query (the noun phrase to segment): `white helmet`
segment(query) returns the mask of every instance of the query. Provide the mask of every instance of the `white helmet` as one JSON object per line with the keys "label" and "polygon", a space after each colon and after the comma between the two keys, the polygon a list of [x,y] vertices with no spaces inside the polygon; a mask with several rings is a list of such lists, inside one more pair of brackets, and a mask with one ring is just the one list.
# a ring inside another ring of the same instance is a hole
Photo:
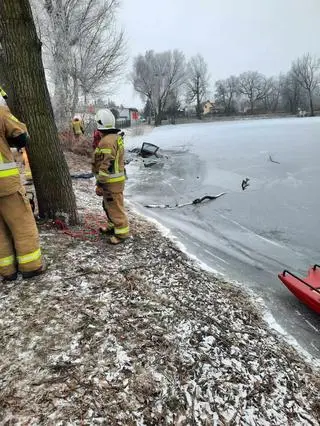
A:
{"label": "white helmet", "polygon": [[108,109],[103,109],[98,111],[97,112],[95,118],[95,119],[97,123],[97,129],[99,130],[103,130],[114,129],[115,127],[115,118],[112,112]]}

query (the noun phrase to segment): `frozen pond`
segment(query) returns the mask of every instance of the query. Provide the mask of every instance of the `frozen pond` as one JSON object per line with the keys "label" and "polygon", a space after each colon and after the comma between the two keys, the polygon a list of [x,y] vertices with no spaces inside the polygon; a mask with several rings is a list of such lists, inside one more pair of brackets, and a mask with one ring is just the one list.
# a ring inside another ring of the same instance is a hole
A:
{"label": "frozen pond", "polygon": [[[171,204],[187,202],[204,195],[227,191],[226,195],[217,200],[198,206],[191,206],[175,210],[144,210],[168,227],[185,245],[189,251],[211,267],[230,279],[239,281],[255,292],[257,298],[261,298],[281,326],[298,341],[303,348],[320,359],[319,317],[300,303],[278,280],[277,274],[286,268],[298,274],[305,274],[309,266],[320,261],[319,250],[319,228],[320,200],[318,187],[320,180],[320,118],[257,120],[159,127],[145,136],[133,138],[129,144],[139,146],[145,141],[159,145],[165,157],[163,164],[145,168],[140,161],[132,162],[128,167],[129,178],[127,196],[142,205],[150,203],[161,204]],[[250,186],[243,192],[241,182],[247,176],[250,180]],[[271,162],[269,155],[276,162]]]}

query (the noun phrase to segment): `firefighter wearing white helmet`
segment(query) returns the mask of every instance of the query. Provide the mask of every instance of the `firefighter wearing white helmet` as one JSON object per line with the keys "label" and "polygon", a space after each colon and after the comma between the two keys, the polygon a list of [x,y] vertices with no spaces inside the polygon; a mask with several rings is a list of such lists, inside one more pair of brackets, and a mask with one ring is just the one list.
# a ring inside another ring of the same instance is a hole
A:
{"label": "firefighter wearing white helmet", "polygon": [[96,117],[97,128],[101,135],[101,139],[93,155],[93,165],[92,170],[96,177],[96,195],[103,196],[104,206],[108,219],[107,227],[102,231],[110,235],[110,244],[119,244],[129,237],[129,230],[128,219],[124,207],[124,199],[123,195],[126,177],[124,163],[124,145],[122,136],[120,134],[120,129],[115,128],[115,118],[112,112],[108,109],[104,109],[97,112]]}

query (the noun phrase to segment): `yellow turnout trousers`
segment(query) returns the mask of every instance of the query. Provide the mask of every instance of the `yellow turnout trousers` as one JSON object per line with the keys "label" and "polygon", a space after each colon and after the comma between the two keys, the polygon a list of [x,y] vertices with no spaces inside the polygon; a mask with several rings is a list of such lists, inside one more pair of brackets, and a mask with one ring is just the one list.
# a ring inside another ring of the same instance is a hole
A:
{"label": "yellow turnout trousers", "polygon": [[125,211],[124,204],[124,199],[123,192],[114,192],[104,189],[103,192],[104,206],[108,219],[108,230],[114,229],[114,233],[117,238],[127,238],[129,235],[129,228],[128,219]]}
{"label": "yellow turnout trousers", "polygon": [[39,269],[42,265],[41,253],[39,243],[39,236],[38,231],[28,198],[23,187],[19,191],[7,196],[0,197],[0,275],[5,277],[15,273],[17,268],[22,272],[31,272]]}

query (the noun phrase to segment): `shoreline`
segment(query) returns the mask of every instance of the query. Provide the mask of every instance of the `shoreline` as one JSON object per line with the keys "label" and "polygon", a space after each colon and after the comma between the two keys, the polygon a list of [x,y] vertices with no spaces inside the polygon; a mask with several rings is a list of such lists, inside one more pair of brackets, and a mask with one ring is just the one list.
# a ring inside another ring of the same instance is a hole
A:
{"label": "shoreline", "polygon": [[318,370],[320,367],[320,359],[315,357],[309,352],[303,348],[301,344],[277,322],[276,318],[272,314],[267,307],[262,297],[257,297],[253,290],[248,287],[242,282],[229,278],[203,261],[194,254],[190,253],[184,244],[172,232],[169,228],[156,219],[141,212],[135,205],[134,201],[127,202],[131,211],[141,217],[154,224],[163,237],[168,239],[185,255],[203,271],[213,275],[218,281],[226,282],[234,286],[246,296],[247,296],[250,302],[260,313],[262,319],[272,331],[279,335],[282,339],[299,353],[305,359],[307,359],[309,364],[315,366]]}
{"label": "shoreline", "polygon": [[[47,225],[40,226],[43,250],[49,262],[48,274],[27,282],[20,279],[15,283],[1,286],[0,319],[2,344],[0,386],[0,422],[43,424],[115,424],[127,426],[135,425],[240,424],[260,425],[269,424],[318,424],[320,418],[319,389],[320,378],[318,369],[304,361],[300,355],[264,322],[256,306],[244,291],[204,270],[184,253],[181,248],[147,218],[129,208],[133,239],[116,247],[109,246],[103,238],[93,241],[74,239]],[[105,219],[99,197],[95,197],[93,181],[74,181],[79,210],[84,219],[90,219],[96,225]],[[84,159],[67,154],[71,169],[78,171],[84,166]]]}
{"label": "shoreline", "polygon": [[163,123],[159,126],[155,126],[154,124],[148,125],[150,124],[143,123],[136,128],[160,128],[166,126],[173,126],[188,124],[209,124],[225,122],[244,121],[250,121],[276,119],[298,118],[305,119],[315,118],[319,117],[319,115],[300,117],[296,115],[288,113],[276,113],[274,114],[240,115],[222,116],[215,116],[208,118],[204,117],[200,120],[195,118],[186,119],[182,118],[180,119],[176,119],[176,121],[173,125],[169,120],[163,120]]}

